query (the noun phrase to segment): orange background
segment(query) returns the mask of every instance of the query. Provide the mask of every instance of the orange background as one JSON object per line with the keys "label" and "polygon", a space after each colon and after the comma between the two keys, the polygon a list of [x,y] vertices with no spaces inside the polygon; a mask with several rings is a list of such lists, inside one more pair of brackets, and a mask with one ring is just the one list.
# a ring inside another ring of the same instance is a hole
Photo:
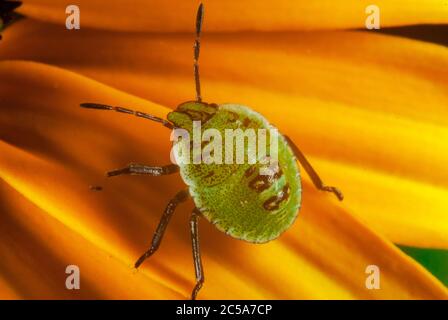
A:
{"label": "orange background", "polygon": [[[448,298],[448,289],[423,267],[396,248],[393,243],[424,248],[448,249],[447,190],[448,50],[446,46],[371,32],[352,31],[347,28],[364,28],[364,1],[345,1],[336,7],[333,1],[321,1],[320,5],[284,0],[273,5],[267,1],[204,1],[206,10],[201,61],[202,90],[205,101],[219,103],[232,102],[246,105],[261,113],[299,145],[326,183],[339,186],[346,198],[342,203],[316,190],[304,173],[303,207],[294,226],[277,240],[264,245],[252,245],[228,237],[203,220],[199,225],[206,282],[198,299],[403,299]],[[104,178],[104,172],[134,162],[155,165],[169,164],[169,131],[157,124],[117,114],[78,108],[81,102],[98,102],[141,110],[162,117],[181,102],[193,99],[192,53],[195,1],[139,1],[126,8],[120,1],[78,1],[81,11],[81,30],[65,30],[65,3],[61,1],[28,1],[18,11],[27,17],[4,30],[0,55],[0,298],[165,299],[187,299],[195,282],[188,225],[192,203],[178,207],[159,251],[137,271],[131,266],[147,247],[164,207],[183,185],[180,176]],[[377,1],[385,27],[428,23],[447,24],[447,3],[434,1]],[[81,269],[81,291],[70,291],[65,288],[65,268],[72,263]],[[381,290],[365,289],[366,265],[377,264],[381,271]],[[103,192],[91,192],[88,185],[103,185]]]}

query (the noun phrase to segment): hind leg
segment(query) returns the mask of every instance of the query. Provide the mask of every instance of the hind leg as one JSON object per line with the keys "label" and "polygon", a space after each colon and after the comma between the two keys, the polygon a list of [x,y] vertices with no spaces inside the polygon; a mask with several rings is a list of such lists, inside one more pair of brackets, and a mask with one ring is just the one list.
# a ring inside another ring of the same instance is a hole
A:
{"label": "hind leg", "polygon": [[314,169],[301,151],[289,137],[285,136],[286,139],[293,151],[297,159],[301,164],[310,177],[312,181],[316,188],[322,191],[330,192],[334,193],[339,200],[342,201],[344,197],[341,191],[337,187],[329,186],[325,185],[317,173]]}
{"label": "hind leg", "polygon": [[192,244],[192,248],[196,280],[196,284],[193,290],[192,289],[191,300],[195,300],[198,293],[202,286],[204,282],[204,276],[201,257],[199,241],[198,226],[198,220],[200,215],[199,211],[195,208],[192,213],[190,220],[190,229]]}
{"label": "hind leg", "polygon": [[164,233],[169,222],[178,204],[185,201],[188,197],[188,190],[183,190],[178,192],[174,198],[169,202],[163,214],[155,232],[153,236],[151,245],[149,249],[139,258],[135,264],[135,268],[137,268],[158,249],[162,240]]}

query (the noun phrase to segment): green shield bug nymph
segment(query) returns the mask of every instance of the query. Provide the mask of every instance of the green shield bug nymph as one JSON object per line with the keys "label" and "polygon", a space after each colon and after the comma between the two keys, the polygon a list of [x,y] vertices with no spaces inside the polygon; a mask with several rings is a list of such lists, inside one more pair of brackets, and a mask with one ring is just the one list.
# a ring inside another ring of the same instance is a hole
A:
{"label": "green shield bug nymph", "polygon": [[[220,141],[215,144],[216,135],[226,135],[229,130],[266,130],[270,146],[276,145],[274,170],[266,170],[266,159],[273,156],[270,151],[257,156],[255,162],[232,162],[235,158],[234,154],[220,162],[203,163],[195,161],[195,149],[186,159],[191,161],[179,162],[159,167],[134,164],[106,173],[109,177],[124,174],[136,174],[158,176],[180,172],[181,176],[188,188],[177,193],[167,206],[154,234],[150,248],[141,256],[135,264],[136,269],[158,249],[169,221],[177,205],[191,196],[195,205],[190,221],[190,227],[196,282],[190,298],[195,299],[204,281],[199,245],[198,228],[198,217],[204,217],[219,229],[232,237],[254,243],[263,243],[274,239],[291,226],[297,216],[301,203],[301,181],[297,160],[300,162],[316,187],[320,190],[334,193],[340,201],[344,197],[337,188],[325,185],[299,149],[287,136],[273,134],[275,128],[261,115],[247,107],[235,104],[216,104],[203,102],[201,97],[198,62],[200,49],[200,38],[204,11],[202,3],[198,9],[196,20],[196,38],[194,48],[194,70],[196,89],[196,100],[183,103],[167,115],[167,120],[145,113],[124,108],[93,103],[82,103],[81,107],[126,113],[158,122],[170,129],[181,129],[188,136],[195,132],[195,125],[199,123],[201,134],[211,129],[214,134],[214,138],[199,140],[199,147],[210,144],[220,147],[225,143]],[[173,141],[173,153],[178,161],[181,151],[191,151],[191,145],[185,149],[180,148],[187,140],[183,134],[180,139]],[[249,158],[249,144],[245,144],[243,136],[243,156]],[[215,157],[217,150],[213,149]]]}

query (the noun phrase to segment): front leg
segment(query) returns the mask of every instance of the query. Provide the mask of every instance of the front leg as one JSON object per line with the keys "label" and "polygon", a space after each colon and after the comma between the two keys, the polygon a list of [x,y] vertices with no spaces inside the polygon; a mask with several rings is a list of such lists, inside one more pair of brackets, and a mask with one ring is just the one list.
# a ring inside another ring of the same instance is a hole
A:
{"label": "front leg", "polygon": [[126,174],[133,175],[143,175],[158,176],[171,174],[179,171],[179,166],[172,164],[160,167],[156,166],[149,166],[138,164],[129,164],[127,167],[107,172],[107,176],[109,177]]}
{"label": "front leg", "polygon": [[293,151],[297,159],[301,164],[310,177],[312,181],[316,188],[322,191],[330,192],[334,193],[339,200],[342,201],[344,197],[341,191],[337,187],[329,186],[325,185],[317,173],[311,165],[304,155],[295,144],[288,136],[284,136]]}

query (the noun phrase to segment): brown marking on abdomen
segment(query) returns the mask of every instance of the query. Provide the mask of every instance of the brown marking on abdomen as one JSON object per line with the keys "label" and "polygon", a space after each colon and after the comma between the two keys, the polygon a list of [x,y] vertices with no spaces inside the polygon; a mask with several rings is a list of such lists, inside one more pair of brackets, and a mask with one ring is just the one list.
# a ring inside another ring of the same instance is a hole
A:
{"label": "brown marking on abdomen", "polygon": [[215,173],[214,171],[210,171],[204,178],[208,178],[212,177]]}
{"label": "brown marking on abdomen", "polygon": [[267,200],[264,202],[263,206],[266,210],[271,211],[277,210],[282,202],[287,200],[289,197],[290,193],[290,189],[289,184],[286,184],[280,192],[275,196],[271,197]]}
{"label": "brown marking on abdomen", "polygon": [[235,112],[231,111],[227,111],[228,113],[231,117],[229,118],[229,122],[233,122],[232,123],[239,119],[239,115]]}
{"label": "brown marking on abdomen", "polygon": [[258,192],[261,192],[267,189],[277,180],[281,177],[283,173],[281,169],[279,167],[279,170],[273,175],[257,175],[254,179],[250,181],[249,186],[251,188]]}
{"label": "brown marking on abdomen", "polygon": [[257,167],[256,165],[253,165],[249,167],[245,172],[245,177],[249,177],[256,171]]}

